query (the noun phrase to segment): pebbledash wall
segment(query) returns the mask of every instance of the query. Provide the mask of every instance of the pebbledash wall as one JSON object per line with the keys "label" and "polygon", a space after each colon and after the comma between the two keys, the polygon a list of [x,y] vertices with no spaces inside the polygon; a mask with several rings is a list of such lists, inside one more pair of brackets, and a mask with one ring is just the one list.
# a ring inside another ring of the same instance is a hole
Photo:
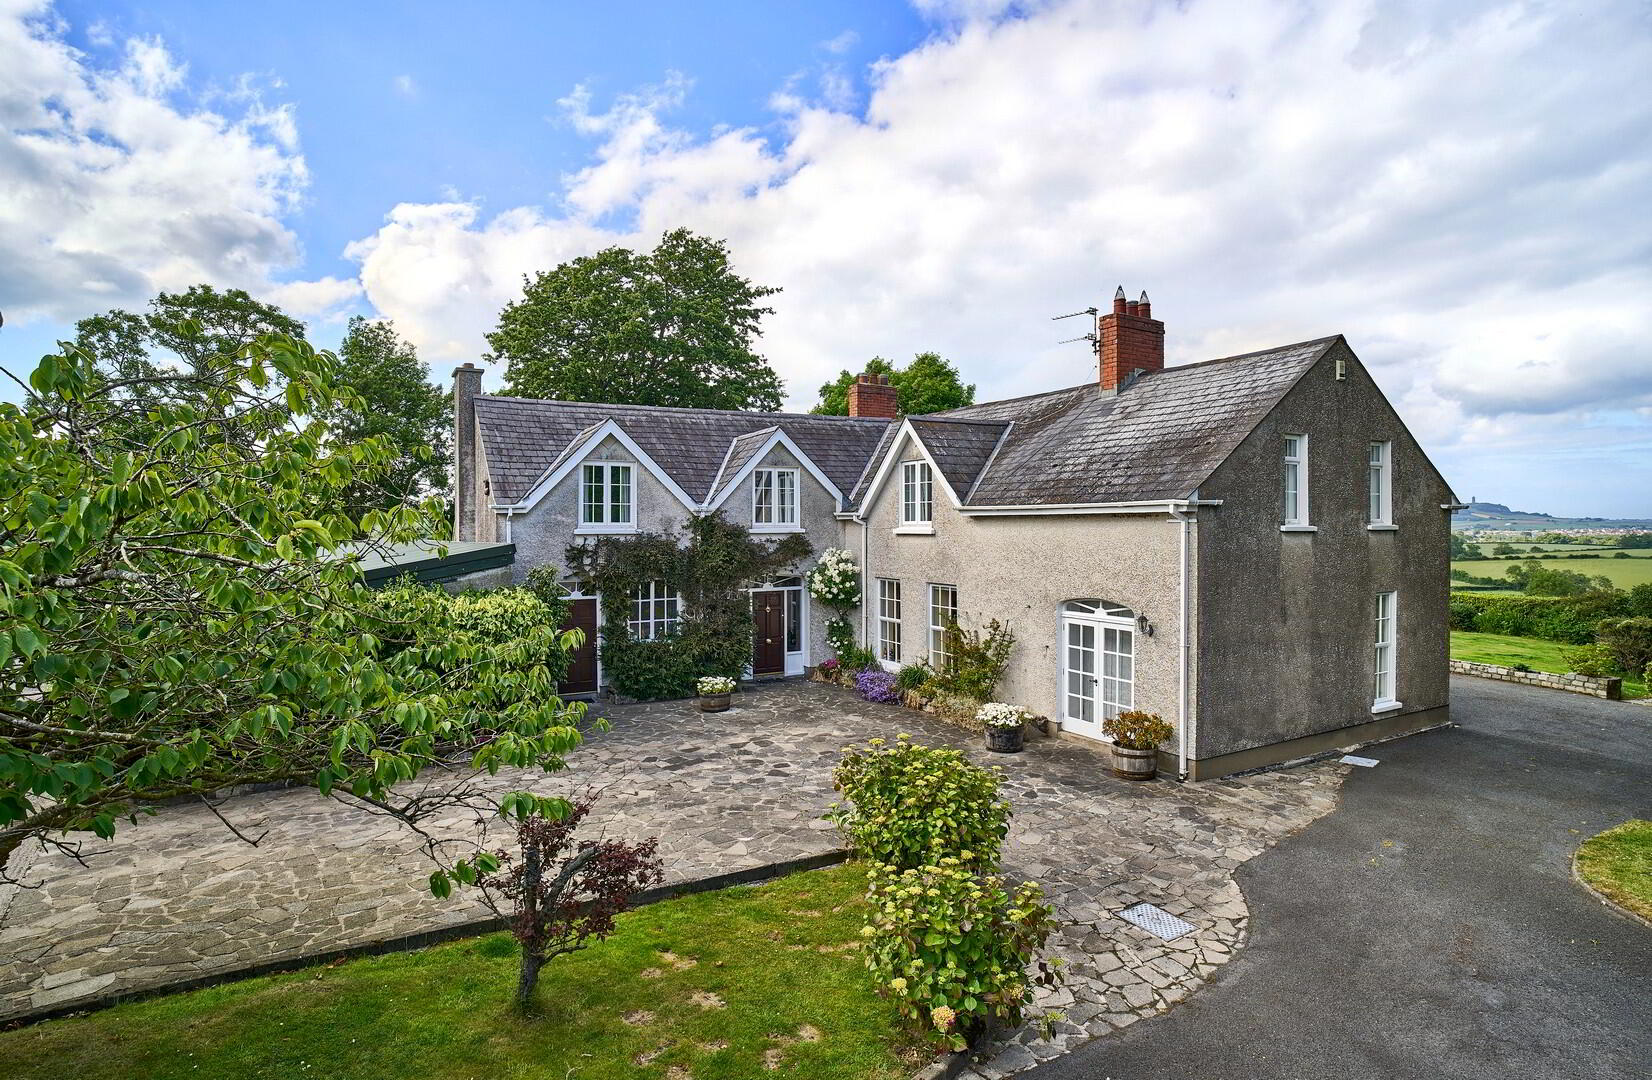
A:
{"label": "pebbledash wall", "polygon": [[1590,676],[1577,673],[1556,673],[1533,671],[1522,671],[1509,667],[1453,659],[1448,662],[1452,673],[1523,684],[1589,695],[1612,700],[1622,700],[1622,679],[1618,677]]}

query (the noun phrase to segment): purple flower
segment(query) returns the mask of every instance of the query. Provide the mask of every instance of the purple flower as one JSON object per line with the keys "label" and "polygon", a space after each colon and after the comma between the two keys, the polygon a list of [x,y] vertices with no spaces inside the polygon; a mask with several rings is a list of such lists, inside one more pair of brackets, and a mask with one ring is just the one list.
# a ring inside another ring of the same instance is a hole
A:
{"label": "purple flower", "polygon": [[855,679],[856,689],[865,700],[876,702],[896,702],[900,700],[900,694],[896,687],[896,678],[894,674],[880,669],[869,669],[859,673]]}

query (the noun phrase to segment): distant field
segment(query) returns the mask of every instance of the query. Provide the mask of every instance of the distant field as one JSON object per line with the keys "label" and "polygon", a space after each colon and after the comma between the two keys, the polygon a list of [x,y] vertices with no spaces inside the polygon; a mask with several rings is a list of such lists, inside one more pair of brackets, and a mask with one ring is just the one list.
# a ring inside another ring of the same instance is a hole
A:
{"label": "distant field", "polygon": [[[1635,585],[1652,581],[1652,550],[1631,551],[1631,559],[1618,559],[1608,556],[1598,559],[1565,559],[1541,558],[1536,560],[1545,567],[1582,573],[1592,577],[1605,575],[1619,588],[1627,589]],[[1515,564],[1511,559],[1453,561],[1450,566],[1454,570],[1463,570],[1477,577],[1503,578],[1508,567]],[[1462,584],[1454,581],[1453,586]]]}
{"label": "distant field", "polygon": [[1607,550],[1606,545],[1582,544],[1543,544],[1529,543],[1525,541],[1485,541],[1477,544],[1482,554],[1491,555],[1494,548],[1504,543],[1512,544],[1522,553],[1535,548],[1545,551],[1586,551]]}
{"label": "distant field", "polygon": [[[1576,647],[1542,639],[1493,634],[1453,631],[1450,635],[1450,654],[1453,659],[1506,666],[1522,663],[1536,671],[1563,673],[1571,669],[1564,659],[1564,650]],[[1623,688],[1625,698],[1647,697],[1649,692],[1647,684],[1637,679],[1625,678]]]}

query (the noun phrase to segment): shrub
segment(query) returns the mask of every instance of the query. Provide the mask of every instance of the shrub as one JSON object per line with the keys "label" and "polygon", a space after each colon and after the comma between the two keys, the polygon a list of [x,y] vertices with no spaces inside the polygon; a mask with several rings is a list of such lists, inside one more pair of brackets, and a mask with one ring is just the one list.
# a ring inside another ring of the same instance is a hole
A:
{"label": "shrub", "polygon": [[838,658],[844,671],[859,672],[871,669],[881,669],[876,653],[865,647],[852,645],[848,648],[839,652]]}
{"label": "shrub", "polygon": [[1596,627],[1596,642],[1609,653],[1616,668],[1627,673],[1639,671],[1652,661],[1652,618],[1631,617],[1602,620]]}
{"label": "shrub", "polygon": [[947,857],[933,865],[904,869],[880,865],[871,868],[869,897],[874,909],[864,930],[866,962],[883,993],[894,1000],[900,1013],[926,1031],[935,1042],[963,1050],[972,1034],[994,1018],[1018,1025],[1034,985],[1054,985],[1057,976],[1052,966],[1038,960],[1032,979],[1027,972],[1056,924],[1037,884],[1023,882],[1011,894],[997,876],[979,876],[959,859]]}
{"label": "shrub", "polygon": [[1102,732],[1118,745],[1127,749],[1144,750],[1156,749],[1160,743],[1174,735],[1174,727],[1157,714],[1129,709],[1103,721]]}
{"label": "shrub", "polygon": [[923,688],[933,677],[933,671],[926,663],[919,662],[904,665],[900,668],[896,677],[896,687],[903,692],[914,692]]}
{"label": "shrub", "polygon": [[1517,662],[1511,665],[1511,670],[1516,672],[1531,673],[1535,670],[1529,665],[1523,662]]}
{"label": "shrub", "polygon": [[944,631],[944,648],[947,655],[946,664],[935,680],[940,688],[964,695],[978,702],[985,702],[992,698],[1007,665],[1008,658],[1016,639],[1007,626],[994,618],[981,631],[963,630],[955,621],[949,622]]}
{"label": "shrub", "polygon": [[1449,619],[1450,629],[1460,631],[1473,631],[1476,627],[1476,617],[1478,609],[1474,604],[1465,603],[1453,598],[1449,604]]}
{"label": "shrub", "polygon": [[1652,582],[1646,582],[1635,585],[1628,591],[1627,600],[1627,614],[1640,617],[1652,617]]}
{"label": "shrub", "polygon": [[1472,629],[1479,632],[1537,637],[1573,644],[1586,644],[1594,640],[1595,626],[1601,619],[1629,614],[1629,598],[1624,592],[1595,590],[1578,596],[1560,598],[1508,595],[1455,594],[1451,601],[1453,628],[1464,629],[1468,611],[1473,611]]}
{"label": "shrub", "polygon": [[1008,823],[1010,805],[999,798],[1000,771],[974,766],[957,750],[922,746],[903,733],[892,745],[875,737],[862,748],[848,747],[834,773],[834,785],[846,800],[835,804],[825,817],[839,827],[858,854],[871,861],[901,869],[915,868],[951,857],[970,867],[994,867]]}
{"label": "shrub", "polygon": [[896,702],[900,700],[900,695],[897,689],[895,675],[879,668],[867,668],[856,675],[855,682],[856,689],[865,700],[873,702]]}
{"label": "shrub", "polygon": [[817,667],[818,672],[824,677],[830,679],[835,679],[841,671],[841,665],[839,661],[834,658],[828,658],[820,663]]}
{"label": "shrub", "polygon": [[1611,651],[1599,644],[1588,644],[1569,649],[1562,650],[1562,656],[1571,671],[1578,674],[1589,676],[1606,676],[1611,674],[1615,664]]}

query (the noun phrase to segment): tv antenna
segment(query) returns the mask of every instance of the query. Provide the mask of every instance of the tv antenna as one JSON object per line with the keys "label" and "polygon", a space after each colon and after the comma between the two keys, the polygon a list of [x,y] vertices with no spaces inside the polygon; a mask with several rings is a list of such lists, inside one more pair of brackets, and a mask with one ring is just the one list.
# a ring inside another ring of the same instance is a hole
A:
{"label": "tv antenna", "polygon": [[[1060,316],[1052,317],[1052,322],[1083,315],[1095,317],[1098,313],[1098,309],[1094,307],[1088,307],[1079,311]],[[1076,337],[1057,342],[1057,344],[1062,344],[1085,340],[1091,342],[1093,346],[1097,340],[1094,332],[1089,332]]]}

